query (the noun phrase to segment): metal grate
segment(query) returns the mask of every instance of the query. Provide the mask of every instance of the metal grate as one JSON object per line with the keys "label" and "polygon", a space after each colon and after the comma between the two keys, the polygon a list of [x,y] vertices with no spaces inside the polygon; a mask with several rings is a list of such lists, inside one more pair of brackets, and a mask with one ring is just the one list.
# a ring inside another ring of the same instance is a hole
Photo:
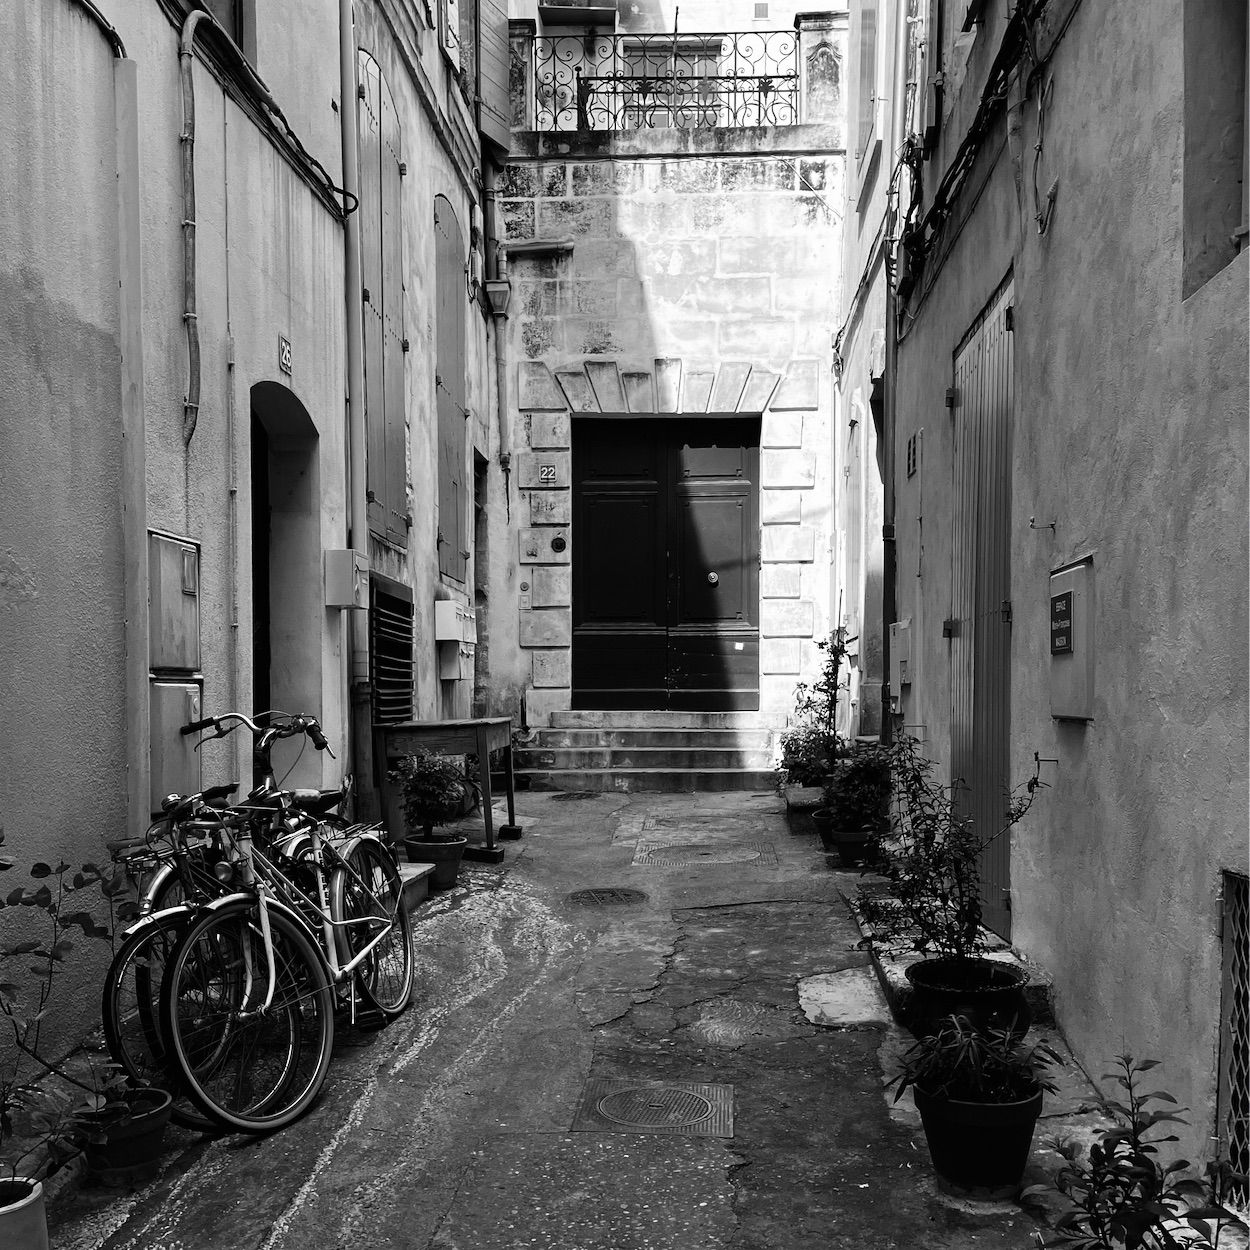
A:
{"label": "metal grate", "polygon": [[375,580],[371,585],[370,642],[370,671],[373,702],[373,720],[375,724],[393,724],[412,720],[413,709],[414,662],[413,658],[414,620],[413,603],[383,589]]}
{"label": "metal grate", "polygon": [[761,841],[741,842],[645,842],[639,841],[632,862],[636,865],[667,867],[737,864],[776,865],[778,861],[775,847],[770,843]]}
{"label": "metal grate", "polygon": [[642,891],[628,888],[602,887],[581,890],[570,893],[566,899],[568,903],[579,906],[628,905],[638,904],[647,901],[648,896]]}
{"label": "metal grate", "polygon": [[[1248,973],[1250,941],[1250,878],[1240,873],[1225,872],[1223,876],[1222,926],[1223,934],[1223,973],[1219,1059],[1218,1132],[1222,1149],[1232,1166],[1233,1172],[1244,1177],[1250,1170],[1250,991]],[[1228,1195],[1229,1200],[1244,1212],[1250,1206],[1250,1186],[1243,1182]]]}
{"label": "metal grate", "polygon": [[570,1128],[572,1132],[585,1131],[637,1132],[684,1136],[733,1137],[733,1087],[729,1085],[688,1082],[652,1082],[594,1077],[587,1082],[581,1102]]}

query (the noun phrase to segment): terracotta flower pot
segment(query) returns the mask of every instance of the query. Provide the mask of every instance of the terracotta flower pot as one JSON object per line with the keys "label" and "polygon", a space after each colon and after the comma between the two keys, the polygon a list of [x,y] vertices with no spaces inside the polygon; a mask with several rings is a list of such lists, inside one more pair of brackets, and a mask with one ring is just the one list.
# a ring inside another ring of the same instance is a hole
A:
{"label": "terracotta flower pot", "polygon": [[964,1016],[976,1028],[1009,1028],[1019,1038],[1026,1033],[1033,1016],[1023,989],[1028,981],[1027,973],[1020,967],[981,957],[943,957],[922,960],[907,967],[904,974],[914,990],[908,1023],[914,1035],[925,1036],[936,1032],[941,1020],[950,1015]]}
{"label": "terracotta flower pot", "polygon": [[445,890],[453,888],[456,884],[460,865],[467,842],[465,837],[440,840],[427,839],[418,835],[410,835],[404,841],[409,862],[430,863],[434,865],[434,871],[430,878],[430,888],[434,890]]}
{"label": "terracotta flower pot", "polygon": [[1034,1128],[1041,1111],[1043,1096],[1040,1088],[1029,1098],[1013,1103],[982,1103],[961,1101],[932,1094],[914,1086],[913,1097],[922,1122],[934,1170],[947,1187],[978,1198],[1007,1200],[1017,1193],[1030,1152]]}
{"label": "terracotta flower pot", "polygon": [[84,1152],[90,1173],[107,1183],[126,1183],[149,1178],[158,1170],[164,1135],[172,1114],[172,1095],[155,1087],[127,1091],[123,1100],[125,1106],[110,1107],[83,1117],[88,1134]]}

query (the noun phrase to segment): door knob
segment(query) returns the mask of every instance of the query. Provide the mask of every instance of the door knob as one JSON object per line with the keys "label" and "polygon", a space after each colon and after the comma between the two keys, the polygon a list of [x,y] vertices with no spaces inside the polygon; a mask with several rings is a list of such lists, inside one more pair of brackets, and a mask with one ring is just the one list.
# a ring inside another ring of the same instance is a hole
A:
{"label": "door knob", "polygon": [[719,578],[717,572],[709,572],[707,575],[707,579],[708,583],[714,586],[718,584]]}

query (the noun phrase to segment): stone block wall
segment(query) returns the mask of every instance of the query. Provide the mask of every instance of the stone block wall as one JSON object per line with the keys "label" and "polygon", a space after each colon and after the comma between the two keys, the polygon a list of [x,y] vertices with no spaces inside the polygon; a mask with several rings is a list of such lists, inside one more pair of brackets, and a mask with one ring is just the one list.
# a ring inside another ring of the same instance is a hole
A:
{"label": "stone block wall", "polygon": [[505,170],[498,192],[512,293],[509,340],[513,480],[517,493],[518,678],[526,682],[530,723],[545,724],[548,712],[571,706],[571,568],[577,540],[571,517],[571,450],[578,414],[761,414],[761,706],[784,720],[797,681],[817,667],[814,640],[829,632],[831,339],[839,303],[843,156],[835,127],[806,125],[762,131],[653,132],[602,136],[518,136],[519,153]]}

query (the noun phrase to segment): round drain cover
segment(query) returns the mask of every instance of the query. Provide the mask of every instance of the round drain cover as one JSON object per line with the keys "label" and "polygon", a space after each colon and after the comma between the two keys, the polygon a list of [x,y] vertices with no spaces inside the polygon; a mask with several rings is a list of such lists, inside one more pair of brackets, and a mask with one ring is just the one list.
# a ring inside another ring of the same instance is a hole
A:
{"label": "round drain cover", "polygon": [[712,864],[748,863],[761,857],[760,848],[748,846],[726,846],[713,843],[689,843],[657,846],[648,850],[646,856],[648,862],[663,865],[681,865],[705,863]]}
{"label": "round drain cover", "polygon": [[628,888],[602,887],[576,891],[568,895],[566,901],[571,904],[583,906],[612,905],[627,905],[645,902],[648,896],[642,891]]}
{"label": "round drain cover", "polygon": [[652,1128],[670,1128],[689,1127],[711,1118],[715,1110],[710,1100],[690,1091],[677,1088],[641,1088],[616,1091],[605,1096],[597,1104],[597,1110],[604,1118],[620,1124]]}

